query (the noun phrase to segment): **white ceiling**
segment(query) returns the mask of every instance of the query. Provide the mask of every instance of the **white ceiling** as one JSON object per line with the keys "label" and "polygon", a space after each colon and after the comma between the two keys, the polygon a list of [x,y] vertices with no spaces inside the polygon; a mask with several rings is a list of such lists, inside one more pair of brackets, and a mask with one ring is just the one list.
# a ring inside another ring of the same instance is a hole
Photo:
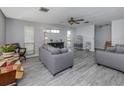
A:
{"label": "white ceiling", "polygon": [[[1,9],[3,13],[4,13],[6,17],[11,18],[13,18],[18,19],[31,21],[45,23],[53,24],[57,24],[68,25],[67,21],[70,17],[79,18],[84,18],[85,20],[90,22],[90,24],[98,24],[96,25],[109,23],[113,20],[124,18],[124,6],[123,8],[115,7],[112,8],[106,7],[107,8],[103,7],[47,7],[51,10],[50,11],[46,13],[39,11],[40,8],[38,7],[10,7],[12,8],[8,7],[2,7]],[[80,25],[84,25],[84,24],[82,21]],[[72,26],[76,26],[78,25],[74,25]]]}

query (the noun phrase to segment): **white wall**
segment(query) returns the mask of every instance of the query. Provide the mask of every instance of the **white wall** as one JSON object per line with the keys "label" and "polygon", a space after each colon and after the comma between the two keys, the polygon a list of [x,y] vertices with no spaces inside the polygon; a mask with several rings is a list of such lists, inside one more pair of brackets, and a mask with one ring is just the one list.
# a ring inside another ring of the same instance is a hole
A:
{"label": "white wall", "polygon": [[124,44],[124,19],[119,19],[121,20],[116,20],[112,21],[112,45],[119,44]]}
{"label": "white wall", "polygon": [[0,9],[0,44],[6,43],[5,42],[5,17],[2,13]]}
{"label": "white wall", "polygon": [[[37,56],[39,49],[39,48],[44,42],[43,36],[44,38],[43,30],[46,29],[52,28],[53,29],[61,29],[62,32],[60,32],[65,34],[67,30],[71,30],[72,32],[75,31],[71,28],[65,27],[66,26],[56,25],[42,24],[40,23],[32,22],[19,20],[7,18],[6,21],[6,42],[9,43],[14,43],[18,42],[19,43],[23,46],[24,42],[24,26],[30,26],[34,27],[35,31],[35,53]],[[67,35],[60,35],[64,37],[60,37],[63,39],[64,38],[65,40],[66,36]]]}
{"label": "white wall", "polygon": [[105,43],[106,41],[110,41],[111,39],[111,25],[104,25],[102,26],[96,26],[95,29],[95,48],[100,49],[104,49]]}
{"label": "white wall", "polygon": [[76,30],[76,34],[78,35],[82,35],[83,37],[83,47],[85,48],[86,41],[87,42],[91,42],[91,50],[89,51],[94,51],[94,37],[95,29],[94,25],[87,25],[89,26],[82,27],[78,27]]}

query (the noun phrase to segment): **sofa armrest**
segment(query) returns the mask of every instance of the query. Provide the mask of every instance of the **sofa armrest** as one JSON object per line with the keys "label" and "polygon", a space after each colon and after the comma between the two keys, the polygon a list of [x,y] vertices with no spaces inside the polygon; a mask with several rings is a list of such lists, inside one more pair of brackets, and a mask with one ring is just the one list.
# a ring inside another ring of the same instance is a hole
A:
{"label": "sofa armrest", "polygon": [[[52,59],[54,59],[54,67],[57,68],[58,67],[71,65],[70,66],[74,65],[73,64],[73,53],[72,52],[68,52],[66,53],[65,53],[57,55],[52,55]],[[58,65],[59,63],[59,66]]]}
{"label": "sofa armrest", "polygon": [[96,56],[95,54],[96,58],[96,62],[99,64],[103,65],[116,69],[123,71],[124,71],[124,54],[115,53],[111,52],[100,51],[96,51]]}

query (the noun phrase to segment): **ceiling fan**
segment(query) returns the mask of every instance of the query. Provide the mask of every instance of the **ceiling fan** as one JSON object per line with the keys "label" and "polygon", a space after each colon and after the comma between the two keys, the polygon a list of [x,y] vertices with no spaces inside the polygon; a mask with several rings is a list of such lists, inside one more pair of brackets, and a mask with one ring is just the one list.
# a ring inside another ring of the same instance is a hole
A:
{"label": "ceiling fan", "polygon": [[68,21],[68,22],[70,25],[77,24],[81,24],[78,22],[83,21],[85,20],[83,19],[74,19],[72,16]]}

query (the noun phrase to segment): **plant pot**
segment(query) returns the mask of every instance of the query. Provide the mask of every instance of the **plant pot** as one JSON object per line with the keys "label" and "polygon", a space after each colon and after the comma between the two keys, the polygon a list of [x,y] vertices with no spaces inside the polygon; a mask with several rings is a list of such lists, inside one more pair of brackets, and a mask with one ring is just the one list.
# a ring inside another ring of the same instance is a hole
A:
{"label": "plant pot", "polygon": [[4,58],[10,57],[13,56],[14,52],[4,52],[2,53]]}

